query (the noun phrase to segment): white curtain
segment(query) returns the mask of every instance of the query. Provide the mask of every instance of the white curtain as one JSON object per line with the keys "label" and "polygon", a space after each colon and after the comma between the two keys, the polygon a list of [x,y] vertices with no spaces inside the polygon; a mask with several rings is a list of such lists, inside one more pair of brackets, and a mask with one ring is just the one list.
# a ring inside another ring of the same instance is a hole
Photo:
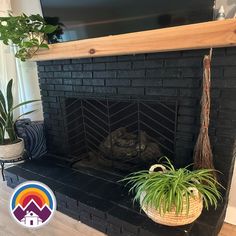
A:
{"label": "white curtain", "polygon": [[[0,86],[1,90],[5,89],[8,81],[12,78],[16,78],[17,74],[16,67],[16,61],[13,55],[14,55],[13,48],[9,47],[5,45],[0,41]],[[0,0],[0,16],[7,16],[8,14],[11,10],[11,4],[9,0]],[[14,91],[15,93],[18,91]]]}
{"label": "white curtain", "polygon": [[[14,96],[14,100],[15,104],[28,100],[33,99],[40,99],[40,92],[38,82],[37,70],[36,63],[32,62],[22,62],[18,59],[15,58],[14,53],[14,47],[5,45],[0,41],[0,89],[5,90],[8,81],[13,77],[14,83],[13,92]],[[34,120],[42,120],[43,118],[42,111],[42,107],[40,102],[32,104],[22,107],[15,114],[17,117],[20,113],[29,111],[30,110],[37,110],[37,112],[33,113],[28,117]],[[0,16],[8,16],[8,12],[12,12],[11,0],[0,0]]]}

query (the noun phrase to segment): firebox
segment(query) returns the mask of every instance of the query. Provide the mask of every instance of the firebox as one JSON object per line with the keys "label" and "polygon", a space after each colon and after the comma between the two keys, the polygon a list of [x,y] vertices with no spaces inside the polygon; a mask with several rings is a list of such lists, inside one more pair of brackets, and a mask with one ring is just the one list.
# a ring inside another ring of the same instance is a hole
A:
{"label": "firebox", "polygon": [[133,171],[146,168],[152,164],[157,162],[160,157],[165,155],[173,159],[175,152],[175,142],[177,118],[177,102],[167,102],[139,99],[132,99],[108,98],[104,99],[94,98],[86,98],[66,98],[65,103],[65,120],[67,143],[69,156],[74,160],[74,167],[81,165],[103,170],[126,174]]}

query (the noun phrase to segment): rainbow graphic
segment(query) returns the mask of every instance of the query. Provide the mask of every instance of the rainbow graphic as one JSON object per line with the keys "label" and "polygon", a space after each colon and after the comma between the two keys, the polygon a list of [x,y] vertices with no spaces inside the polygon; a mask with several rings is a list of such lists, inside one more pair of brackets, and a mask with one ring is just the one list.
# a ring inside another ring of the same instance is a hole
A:
{"label": "rainbow graphic", "polygon": [[35,181],[28,181],[23,184],[19,185],[15,190],[12,196],[10,203],[10,209],[13,216],[16,221],[22,225],[32,228],[36,227],[41,226],[46,223],[50,220],[56,208],[56,202],[55,197],[53,193],[49,187],[39,182]]}

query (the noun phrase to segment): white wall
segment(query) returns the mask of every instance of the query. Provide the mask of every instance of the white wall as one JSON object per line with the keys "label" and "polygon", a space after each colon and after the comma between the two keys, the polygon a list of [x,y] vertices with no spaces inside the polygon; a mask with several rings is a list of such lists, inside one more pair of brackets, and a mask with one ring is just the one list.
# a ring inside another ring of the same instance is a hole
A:
{"label": "white wall", "polygon": [[236,0],[216,0],[216,9],[219,9],[222,4],[225,10],[226,19],[227,18],[233,18],[235,16],[236,10]]}
{"label": "white wall", "polygon": [[[22,81],[17,81],[17,85],[20,90],[21,90],[20,95],[20,99],[23,101],[37,98],[36,99],[40,98],[39,81],[38,83],[37,67],[35,62],[20,62],[18,66],[18,71],[23,79]],[[40,4],[40,0],[11,0],[12,8],[14,15],[19,15],[23,13],[27,15],[34,14],[40,14],[42,15],[41,5]],[[33,120],[42,120],[43,118],[42,107],[41,103],[36,103],[38,104],[27,105],[27,110],[36,109],[38,110],[27,117],[29,117]]]}
{"label": "white wall", "polygon": [[225,221],[231,224],[232,224],[236,225],[236,163],[234,169],[233,177],[231,185],[230,195],[229,198],[229,202],[226,215]]}
{"label": "white wall", "polygon": [[26,15],[33,14],[40,14],[42,15],[41,5],[40,4],[40,0],[11,0],[12,8],[13,12],[18,15],[22,13],[25,13]]}
{"label": "white wall", "polygon": [[[226,215],[225,221],[229,223],[234,224],[236,225],[236,162],[234,166],[234,171],[232,179],[231,187],[230,189],[229,202]],[[236,0],[216,0],[216,9],[219,9],[222,4],[224,6],[226,18],[231,18],[235,17],[236,11]]]}

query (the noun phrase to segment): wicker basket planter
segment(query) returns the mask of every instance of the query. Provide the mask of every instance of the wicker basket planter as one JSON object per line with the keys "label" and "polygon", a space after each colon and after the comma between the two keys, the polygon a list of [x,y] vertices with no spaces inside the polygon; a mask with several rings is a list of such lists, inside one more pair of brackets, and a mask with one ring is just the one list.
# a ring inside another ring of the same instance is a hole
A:
{"label": "wicker basket planter", "polygon": [[142,210],[147,214],[147,216],[155,222],[161,224],[169,226],[179,226],[189,224],[196,220],[200,215],[202,211],[203,207],[203,201],[199,194],[197,192],[197,195],[193,197],[190,198],[189,203],[189,211],[187,210],[187,206],[185,202],[183,205],[183,211],[182,213],[177,215],[176,213],[176,209],[174,207],[170,212],[166,212],[165,214],[160,214],[154,207],[145,205],[142,206]]}
{"label": "wicker basket planter", "polygon": [[223,199],[219,189],[223,187],[220,183],[215,180],[212,173],[214,170],[210,169],[190,170],[189,166],[176,169],[167,157],[162,157],[164,164],[156,164],[151,166],[149,170],[141,170],[131,173],[120,181],[125,181],[130,187],[129,192],[134,194],[134,200],[140,204],[140,208],[145,212],[150,219],[159,224],[170,226],[179,226],[189,224],[196,220],[200,215],[204,206],[208,210],[211,205],[217,209],[218,201]]}
{"label": "wicker basket planter", "polygon": [[17,159],[21,157],[24,151],[24,140],[22,138],[18,138],[19,141],[15,143],[11,144],[0,145],[0,160],[5,160],[3,161]]}
{"label": "wicker basket planter", "polygon": [[[160,214],[158,210],[154,207],[141,204],[142,208],[142,209],[147,215],[147,216],[155,222],[161,224],[169,226],[177,226],[189,224],[196,220],[200,215],[202,211],[203,207],[203,201],[201,196],[196,188],[188,188],[192,193],[192,197],[189,198],[189,210],[186,203],[187,202],[183,200],[183,209],[181,213],[180,214],[176,214],[176,208],[174,207],[169,211],[165,213]],[[150,166],[149,173],[152,173],[156,168],[160,168],[160,172],[166,172],[166,168],[163,165],[157,164]],[[144,192],[140,200],[140,203],[142,203],[142,199],[144,198],[145,194]],[[184,195],[183,198],[185,199]]]}

